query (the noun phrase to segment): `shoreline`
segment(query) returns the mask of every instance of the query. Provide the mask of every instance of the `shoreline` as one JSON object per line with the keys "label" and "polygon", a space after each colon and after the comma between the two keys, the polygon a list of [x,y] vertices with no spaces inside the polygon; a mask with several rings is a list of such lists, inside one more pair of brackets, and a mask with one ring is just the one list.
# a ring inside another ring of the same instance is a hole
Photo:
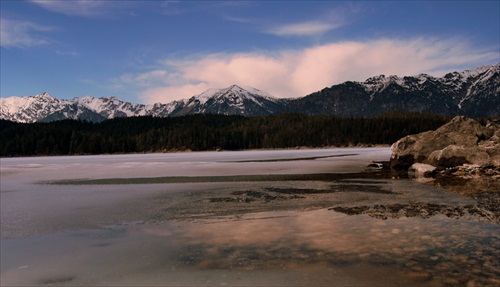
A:
{"label": "shoreline", "polygon": [[21,158],[36,158],[59,157],[75,157],[82,156],[80,157],[93,156],[101,156],[124,155],[137,155],[160,154],[167,154],[190,153],[217,152],[242,152],[246,151],[250,152],[255,151],[274,151],[272,150],[281,151],[304,150],[316,150],[339,149],[366,148],[390,148],[392,145],[368,144],[363,144],[359,145],[337,146],[310,147],[306,146],[284,148],[272,148],[252,149],[230,150],[213,149],[207,150],[198,150],[194,151],[189,149],[184,150],[176,149],[163,151],[153,152],[154,151],[146,152],[124,153],[114,153],[92,154],[74,154],[42,155],[20,156],[14,156],[0,157],[0,159]]}

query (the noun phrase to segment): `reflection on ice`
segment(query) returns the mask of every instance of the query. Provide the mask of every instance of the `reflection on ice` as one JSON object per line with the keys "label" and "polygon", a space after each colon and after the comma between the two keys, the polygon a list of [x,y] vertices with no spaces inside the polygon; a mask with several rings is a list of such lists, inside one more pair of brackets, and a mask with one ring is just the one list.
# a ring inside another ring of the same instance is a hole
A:
{"label": "reflection on ice", "polygon": [[155,224],[135,224],[111,226],[106,229],[68,232],[34,238],[4,240],[2,246],[2,282],[31,285],[67,280],[70,285],[114,285],[118,284],[163,285],[218,285],[222,283],[230,285],[301,285],[398,286],[426,286],[461,285],[472,281],[481,286],[494,286],[498,279],[498,251],[495,247],[500,239],[495,226],[480,223],[462,222],[440,217],[425,220],[418,218],[380,221],[364,215],[349,216],[326,210],[303,212],[290,211],[256,213],[192,221],[168,221]]}

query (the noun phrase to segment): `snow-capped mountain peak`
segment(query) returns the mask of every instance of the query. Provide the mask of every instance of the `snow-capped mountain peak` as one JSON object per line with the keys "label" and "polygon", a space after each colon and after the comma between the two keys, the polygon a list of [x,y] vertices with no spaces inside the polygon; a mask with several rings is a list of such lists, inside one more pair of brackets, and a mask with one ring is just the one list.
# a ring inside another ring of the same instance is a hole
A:
{"label": "snow-capped mountain peak", "polygon": [[220,92],[220,89],[214,88],[212,88],[205,91],[197,96],[194,96],[190,99],[196,98],[200,103],[201,104],[205,104],[208,100],[209,99],[213,97],[218,93]]}
{"label": "snow-capped mountain peak", "polygon": [[500,68],[500,64],[496,64],[498,65],[483,66],[473,69],[469,70],[465,70],[461,72],[457,73],[464,78],[474,78],[479,76],[486,77],[490,77],[494,74],[499,72]]}
{"label": "snow-capped mountain peak", "polygon": [[185,101],[185,106],[179,112],[180,115],[186,114],[209,113],[213,114],[240,115],[252,114],[255,115],[265,115],[274,113],[283,108],[279,103],[281,100],[273,98],[268,94],[252,87],[244,87],[237,85],[232,85],[228,87],[220,89],[209,89],[204,92]]}
{"label": "snow-capped mountain peak", "polygon": [[48,100],[56,99],[56,98],[52,96],[47,92],[45,92],[35,95],[35,98],[44,99],[50,99]]}
{"label": "snow-capped mountain peak", "polygon": [[[132,116],[136,115],[134,112],[131,112],[127,105],[131,105],[135,106],[135,110],[143,110],[144,105],[127,103],[120,99],[115,97],[105,97],[97,98],[86,96],[87,97],[73,99],[73,102],[80,104],[94,111],[107,118],[113,118],[119,116]],[[138,115],[144,115],[147,113],[139,111]]]}
{"label": "snow-capped mountain peak", "polygon": [[255,100],[255,96],[267,98],[273,98],[269,94],[262,91],[258,89],[251,87],[243,87],[236,85],[232,85],[228,87],[220,89],[213,88],[209,89],[197,96],[192,97],[199,100],[203,105],[207,100],[211,98],[219,98],[217,99],[226,98],[239,98],[243,99],[244,98],[251,99]]}
{"label": "snow-capped mountain peak", "polygon": [[42,118],[58,110],[64,101],[56,98],[52,96],[48,93],[44,92],[45,93],[38,94],[34,96],[22,97],[18,97],[0,98],[0,119],[7,119],[19,122],[32,122],[37,119]]}

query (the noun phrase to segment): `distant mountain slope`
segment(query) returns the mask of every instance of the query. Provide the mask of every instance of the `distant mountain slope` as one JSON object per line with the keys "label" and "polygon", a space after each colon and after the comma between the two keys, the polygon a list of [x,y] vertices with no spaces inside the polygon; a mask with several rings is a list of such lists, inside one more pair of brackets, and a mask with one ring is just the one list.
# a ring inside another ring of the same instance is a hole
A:
{"label": "distant mountain slope", "polygon": [[43,93],[35,96],[23,97],[13,97],[0,99],[0,118],[18,122],[33,122],[44,118],[63,109],[67,106],[67,101],[58,99],[51,96],[47,93]]}
{"label": "distant mountain slope", "polygon": [[500,116],[500,64],[482,67],[476,69],[450,73],[441,78],[437,78],[424,74],[413,77],[383,76],[371,77],[364,82],[347,82],[330,87],[290,102],[287,110],[290,111],[311,114],[332,114],[342,116],[371,116],[394,110],[404,110],[451,115],[464,115],[473,117],[482,116]]}
{"label": "distant mountain slope", "polygon": [[117,117],[143,116],[147,115],[158,116],[169,116],[176,107],[183,103],[175,102],[164,104],[160,104],[148,105],[126,102],[115,97],[108,97],[96,98],[87,96],[80,98],[74,98],[70,100],[65,100],[56,98],[47,93],[43,93],[35,96],[23,97],[13,97],[1,99],[1,110],[0,119],[5,119],[18,122],[47,122],[65,119],[76,119],[97,122]]}
{"label": "distant mountain slope", "polygon": [[98,122],[110,118],[148,115],[162,117],[205,113],[214,114],[255,116],[291,112],[320,115],[355,116],[372,116],[394,110],[403,110],[450,115],[463,115],[472,117],[489,116],[500,116],[500,63],[467,71],[449,73],[440,79],[426,74],[402,77],[382,75],[370,78],[363,82],[348,81],[296,99],[277,99],[258,89],[234,85],[223,89],[210,89],[199,95],[183,100],[162,104],[147,105],[127,102],[115,97],[94,98],[89,96],[70,100],[57,99],[47,93],[26,97],[13,97],[0,99],[0,118],[18,122],[51,121],[65,119],[77,119]]}
{"label": "distant mountain slope", "polygon": [[284,111],[286,100],[273,98],[264,92],[254,88],[248,87],[244,88],[234,85],[224,89],[211,89],[199,95],[186,100],[176,101],[165,104],[157,103],[153,105],[148,105],[126,102],[115,97],[94,98],[89,96],[67,100],[58,99],[46,93],[27,97],[13,97],[1,99],[1,113],[0,118],[18,122],[43,122],[67,119],[77,119],[97,122],[112,118],[119,117],[142,116],[147,115],[163,117],[170,116],[177,116],[202,113],[232,115],[268,115]]}

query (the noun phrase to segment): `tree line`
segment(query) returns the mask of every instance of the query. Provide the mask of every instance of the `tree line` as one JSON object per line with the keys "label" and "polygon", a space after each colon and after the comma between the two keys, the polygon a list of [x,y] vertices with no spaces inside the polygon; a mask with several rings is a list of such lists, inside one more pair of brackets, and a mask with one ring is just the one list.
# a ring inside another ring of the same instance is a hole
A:
{"label": "tree line", "polygon": [[372,118],[345,118],[333,116],[324,116],[297,114],[285,114],[256,117],[213,115],[204,114],[165,118],[145,116],[141,117],[116,118],[97,123],[73,120],[65,120],[47,123],[17,123],[0,119],[0,156],[71,155],[162,152],[189,150],[195,151],[220,150],[268,149],[306,147],[338,147],[364,145],[389,145],[406,135],[434,129],[448,122],[451,118],[446,116],[408,112],[391,112]]}

